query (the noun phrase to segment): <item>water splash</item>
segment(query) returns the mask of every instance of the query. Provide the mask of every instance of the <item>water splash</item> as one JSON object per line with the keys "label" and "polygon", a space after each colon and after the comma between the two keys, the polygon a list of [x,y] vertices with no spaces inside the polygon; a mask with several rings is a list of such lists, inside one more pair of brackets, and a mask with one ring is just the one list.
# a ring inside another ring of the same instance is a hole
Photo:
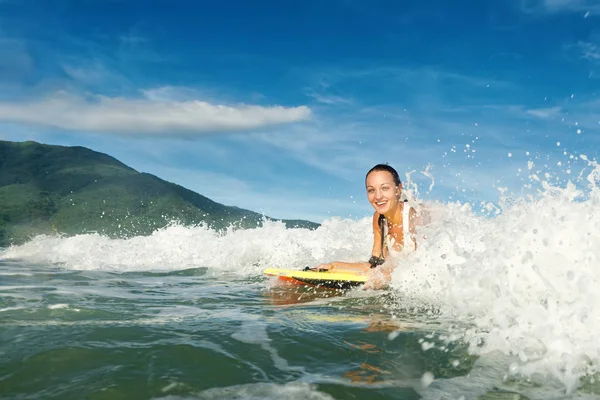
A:
{"label": "water splash", "polygon": [[242,230],[230,229],[222,233],[203,227],[188,227],[173,225],[157,231],[149,236],[141,236],[125,239],[112,239],[96,234],[89,234],[66,237],[40,235],[22,246],[13,246],[0,253],[0,258],[21,259],[34,263],[45,263],[56,264],[68,269],[124,271],[166,271],[200,267],[208,267],[213,274],[232,273],[247,276],[259,275],[264,268],[276,266],[291,268],[298,268],[325,262],[333,258],[362,260],[371,250],[370,217],[357,222],[333,218],[314,231],[306,229],[287,229],[283,223],[268,221],[261,228]]}
{"label": "water splash", "polygon": [[433,224],[426,231],[428,238],[414,256],[396,269],[393,276],[393,288],[407,297],[422,299],[437,304],[459,321],[449,338],[460,338],[469,342],[471,353],[483,355],[498,351],[515,357],[515,361],[508,367],[506,373],[512,376],[542,374],[560,380],[569,394],[577,388],[582,377],[597,373],[600,360],[600,345],[595,334],[600,328],[600,293],[597,289],[600,282],[600,255],[596,249],[600,239],[600,192],[597,185],[600,180],[600,168],[595,161],[590,161],[591,172],[587,175],[585,192],[569,181],[563,189],[540,180],[541,190],[536,198],[505,199],[501,203],[502,213],[494,218],[484,218],[475,214],[469,204],[446,204],[437,208]]}

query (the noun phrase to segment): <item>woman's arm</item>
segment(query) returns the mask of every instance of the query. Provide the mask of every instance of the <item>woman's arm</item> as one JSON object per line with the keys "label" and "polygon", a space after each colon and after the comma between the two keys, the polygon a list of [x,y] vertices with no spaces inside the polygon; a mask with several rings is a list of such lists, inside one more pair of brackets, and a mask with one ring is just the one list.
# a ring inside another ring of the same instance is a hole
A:
{"label": "woman's arm", "polygon": [[[368,262],[349,262],[335,261],[330,263],[320,265],[314,268],[317,270],[325,270],[343,272],[343,271],[362,272],[367,273],[371,268],[371,264]],[[373,216],[373,220],[372,225],[374,240],[372,251],[372,256],[381,257],[382,253],[385,258],[385,250],[381,252],[381,236],[382,234],[378,223],[379,217],[379,213],[375,212]]]}
{"label": "woman's arm", "polygon": [[418,245],[417,241],[417,237],[416,226],[422,224],[422,222],[418,215],[417,216],[417,212],[412,206],[409,211],[409,231],[411,238],[414,243],[415,250],[416,250]]}
{"label": "woman's arm", "polygon": [[[432,218],[431,211],[427,208],[421,206],[418,213],[414,208],[411,208],[409,216],[410,219],[410,223],[409,227],[411,236],[415,243],[415,248],[417,248],[417,227],[424,227],[432,223]],[[427,239],[425,235],[421,235],[420,240]]]}
{"label": "woman's arm", "polygon": [[[358,262],[354,263],[346,262],[340,262],[338,261],[327,264],[323,264],[330,267],[322,269],[327,269],[332,272],[352,272],[365,273],[370,270],[370,264],[366,262]],[[320,268],[320,266],[316,268]]]}

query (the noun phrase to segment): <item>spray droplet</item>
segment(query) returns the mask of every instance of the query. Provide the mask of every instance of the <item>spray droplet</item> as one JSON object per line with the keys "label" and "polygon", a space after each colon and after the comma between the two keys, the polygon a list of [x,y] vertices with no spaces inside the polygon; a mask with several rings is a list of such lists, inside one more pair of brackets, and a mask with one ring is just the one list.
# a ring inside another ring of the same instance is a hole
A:
{"label": "spray droplet", "polygon": [[430,372],[425,372],[421,378],[421,383],[423,387],[428,387],[434,380],[434,375]]}

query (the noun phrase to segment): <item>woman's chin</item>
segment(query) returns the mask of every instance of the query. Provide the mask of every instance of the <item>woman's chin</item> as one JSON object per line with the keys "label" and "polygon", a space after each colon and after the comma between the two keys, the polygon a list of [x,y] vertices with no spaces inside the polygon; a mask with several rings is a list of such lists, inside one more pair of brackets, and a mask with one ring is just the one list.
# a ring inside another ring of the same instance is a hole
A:
{"label": "woman's chin", "polygon": [[381,206],[374,206],[376,211],[380,214],[384,214],[389,211],[389,203],[385,204],[387,205]]}

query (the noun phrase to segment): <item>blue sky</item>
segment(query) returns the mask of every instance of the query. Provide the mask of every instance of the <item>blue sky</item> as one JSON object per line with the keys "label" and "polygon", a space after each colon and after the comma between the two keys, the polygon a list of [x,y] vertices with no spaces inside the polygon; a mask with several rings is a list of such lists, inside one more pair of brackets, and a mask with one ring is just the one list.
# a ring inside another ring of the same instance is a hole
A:
{"label": "blue sky", "polygon": [[359,218],[373,213],[364,195],[364,173],[377,162],[391,163],[405,180],[408,172],[423,200],[456,201],[497,201],[500,187],[518,195],[526,191],[531,173],[559,184],[576,177],[585,164],[576,157],[582,153],[596,159],[600,145],[600,0],[386,1],[373,0],[251,1],[0,0],[0,139],[84,146],[109,154],[136,169],[182,185],[222,203],[255,210],[274,217],[320,220],[333,216]]}

